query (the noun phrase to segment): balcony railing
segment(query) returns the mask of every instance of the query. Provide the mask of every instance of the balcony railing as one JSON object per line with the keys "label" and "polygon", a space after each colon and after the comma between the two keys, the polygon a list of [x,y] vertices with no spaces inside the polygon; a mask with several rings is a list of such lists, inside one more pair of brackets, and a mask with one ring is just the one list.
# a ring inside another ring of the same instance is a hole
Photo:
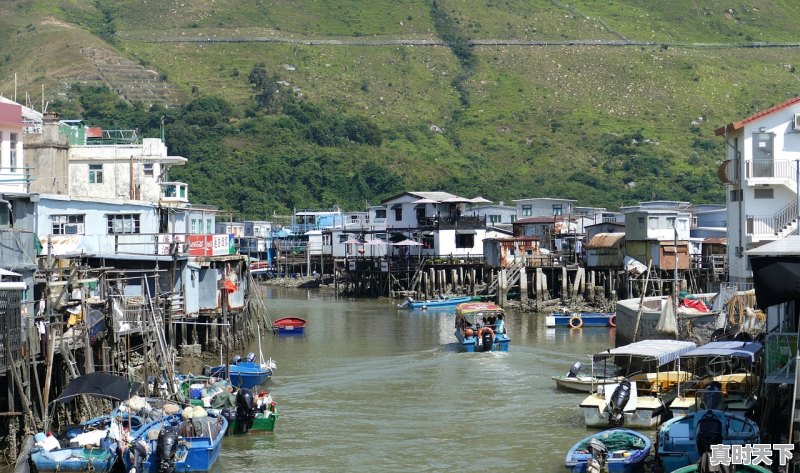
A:
{"label": "balcony railing", "polygon": [[767,235],[772,236],[779,236],[782,231],[792,226],[794,222],[798,220],[798,202],[795,200],[773,215],[762,216],[748,215],[746,220],[747,226],[747,231],[748,235],[763,236]]}
{"label": "balcony railing", "polygon": [[797,173],[797,161],[793,160],[756,159],[746,161],[746,176],[748,180],[773,179],[795,182]]}
{"label": "balcony railing", "polygon": [[462,216],[460,217],[426,217],[417,219],[420,230],[435,230],[458,229],[477,229],[486,227],[486,216]]}

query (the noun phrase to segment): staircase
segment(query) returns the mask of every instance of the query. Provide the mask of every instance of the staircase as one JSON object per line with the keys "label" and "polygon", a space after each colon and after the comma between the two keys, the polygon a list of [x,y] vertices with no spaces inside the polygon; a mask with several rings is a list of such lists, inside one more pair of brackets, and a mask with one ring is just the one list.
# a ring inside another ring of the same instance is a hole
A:
{"label": "staircase", "polygon": [[[522,274],[526,267],[525,261],[516,261],[516,260],[504,269],[506,269],[506,281],[507,287],[513,287],[518,283]],[[499,285],[499,278],[492,281],[485,289],[485,294],[489,294],[496,293]]]}

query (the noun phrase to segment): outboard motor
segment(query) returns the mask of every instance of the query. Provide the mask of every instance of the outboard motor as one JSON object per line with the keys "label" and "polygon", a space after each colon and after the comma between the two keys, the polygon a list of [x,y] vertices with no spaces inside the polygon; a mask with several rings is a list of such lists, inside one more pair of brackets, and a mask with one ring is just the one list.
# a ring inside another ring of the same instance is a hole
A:
{"label": "outboard motor", "polygon": [[211,366],[207,365],[204,365],[202,369],[202,375],[205,376],[210,376],[211,374]]}
{"label": "outboard motor", "polygon": [[582,362],[576,361],[572,366],[566,376],[569,378],[575,378],[577,375],[582,366]]}
{"label": "outboard motor", "polygon": [[143,464],[148,454],[148,446],[146,441],[139,439],[132,444],[129,448],[129,455],[132,454],[133,455],[132,466],[131,470],[127,473],[139,473],[143,471]]}
{"label": "outboard motor", "polygon": [[248,388],[242,388],[237,392],[236,399],[236,409],[237,431],[239,433],[247,433],[252,427],[255,416],[255,402],[253,394]]}
{"label": "outboard motor", "polygon": [[[228,428],[225,433],[225,436],[229,434],[233,425],[233,423],[236,419],[236,410],[230,407],[226,407],[221,410],[220,415],[226,419],[228,424]],[[238,429],[238,422],[237,427]]]}
{"label": "outboard motor", "polygon": [[608,451],[606,446],[599,440],[593,437],[589,442],[587,448],[592,457],[587,464],[587,473],[600,473],[605,471],[605,466],[607,461]]}
{"label": "outboard motor", "polygon": [[702,395],[702,404],[705,409],[718,409],[723,399],[722,387],[720,382],[716,381],[712,381],[709,385],[705,390]]}
{"label": "outboard motor", "polygon": [[696,426],[695,433],[697,452],[701,455],[704,453],[710,453],[712,445],[721,444],[723,440],[723,426],[720,420],[713,412],[709,410],[697,421]]}
{"label": "outboard motor", "polygon": [[175,470],[175,459],[179,435],[176,427],[165,427],[160,430],[157,440],[156,452],[159,459],[159,473],[173,473]]}
{"label": "outboard motor", "polygon": [[482,348],[484,352],[491,351],[494,339],[492,333],[488,330],[484,330],[481,334],[481,338]]}
{"label": "outboard motor", "polygon": [[252,352],[251,352],[245,357],[245,361],[250,363],[254,362],[255,358],[255,354]]}
{"label": "outboard motor", "polygon": [[608,407],[609,413],[609,422],[611,426],[622,426],[624,422],[624,409],[630,398],[631,392],[631,385],[629,380],[623,379],[612,393]]}
{"label": "outboard motor", "polygon": [[236,365],[242,359],[240,355],[236,355],[230,360],[229,364],[232,365]]}

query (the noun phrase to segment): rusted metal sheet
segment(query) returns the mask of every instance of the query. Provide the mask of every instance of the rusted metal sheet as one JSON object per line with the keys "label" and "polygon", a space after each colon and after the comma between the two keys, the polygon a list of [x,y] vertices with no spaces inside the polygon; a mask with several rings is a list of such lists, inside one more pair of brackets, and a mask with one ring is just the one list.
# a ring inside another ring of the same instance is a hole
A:
{"label": "rusted metal sheet", "polygon": [[591,238],[587,246],[589,248],[612,248],[619,245],[626,235],[623,233],[600,233]]}

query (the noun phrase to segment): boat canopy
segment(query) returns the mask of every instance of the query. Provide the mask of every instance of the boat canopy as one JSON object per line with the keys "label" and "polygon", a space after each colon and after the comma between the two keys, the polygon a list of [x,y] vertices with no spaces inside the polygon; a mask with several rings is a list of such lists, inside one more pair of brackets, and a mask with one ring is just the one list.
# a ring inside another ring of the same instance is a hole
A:
{"label": "boat canopy", "polygon": [[749,358],[752,363],[763,348],[762,343],[756,342],[728,341],[715,341],[693,349],[682,355],[683,358],[696,357],[706,357],[719,356],[726,357]]}
{"label": "boat canopy", "polygon": [[696,347],[695,342],[674,340],[644,340],[619,347],[610,349],[605,352],[598,353],[593,356],[593,361],[607,357],[625,355],[656,360],[659,366],[674,361]]}
{"label": "boat canopy", "polygon": [[108,373],[98,372],[94,372],[76,378],[69,383],[59,397],[54,400],[64,404],[68,402],[73,398],[80,395],[88,395],[120,401],[128,400],[132,394],[136,393],[141,383],[132,382],[126,377]]}
{"label": "boat canopy", "polygon": [[458,305],[456,308],[457,312],[465,316],[470,315],[478,315],[478,316],[501,313],[503,312],[503,308],[493,303],[481,302],[467,302]]}

